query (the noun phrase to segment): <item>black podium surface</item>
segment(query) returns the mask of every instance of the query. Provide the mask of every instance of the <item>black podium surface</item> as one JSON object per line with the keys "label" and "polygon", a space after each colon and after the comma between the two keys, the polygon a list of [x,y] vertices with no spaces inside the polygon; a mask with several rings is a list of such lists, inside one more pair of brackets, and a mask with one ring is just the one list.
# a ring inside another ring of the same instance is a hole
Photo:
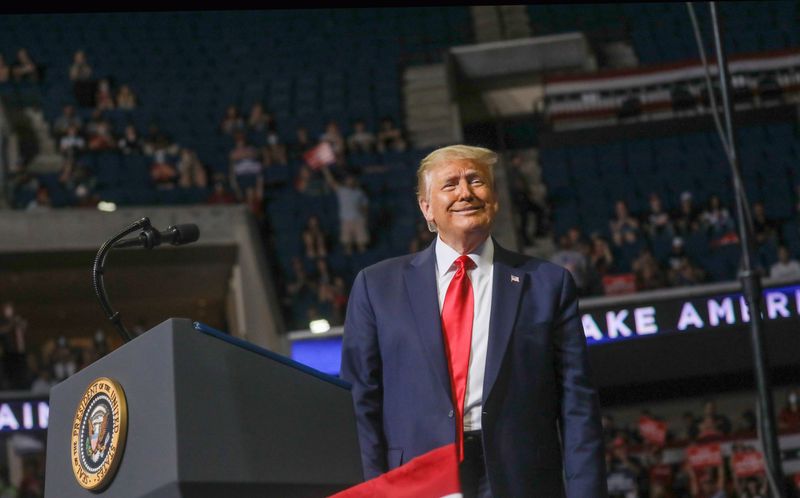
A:
{"label": "black podium surface", "polygon": [[[211,497],[322,497],[362,481],[360,456],[351,396],[346,384],[280,356],[213,330],[195,328],[190,320],[171,318],[54,387],[51,392],[46,464],[45,496],[51,498],[95,497],[136,498]],[[73,474],[71,459],[72,426],[77,407],[87,387],[100,376],[113,379],[124,389],[128,414],[127,439],[115,477],[103,491],[96,492],[81,488]]]}

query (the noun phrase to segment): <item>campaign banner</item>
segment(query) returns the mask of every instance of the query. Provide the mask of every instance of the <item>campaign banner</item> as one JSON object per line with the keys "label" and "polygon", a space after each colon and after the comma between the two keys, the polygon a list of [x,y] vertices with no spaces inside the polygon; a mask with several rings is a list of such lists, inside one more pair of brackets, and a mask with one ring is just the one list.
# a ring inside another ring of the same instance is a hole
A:
{"label": "campaign banner", "polygon": [[722,453],[719,443],[709,443],[711,444],[691,445],[687,447],[686,452],[687,460],[690,466],[696,470],[719,466],[722,461]]}
{"label": "campaign banner", "polygon": [[639,418],[639,430],[640,434],[645,441],[659,446],[663,446],[666,440],[667,424],[665,421],[661,421],[644,415]]}
{"label": "campaign banner", "polygon": [[756,450],[750,450],[748,451],[738,451],[733,453],[732,458],[732,464],[734,472],[738,477],[743,478],[765,474],[765,465],[762,453]]}
{"label": "campaign banner", "polygon": [[[750,322],[750,315],[747,303],[739,292],[720,295],[704,295],[685,298],[665,298],[655,295],[652,301],[629,305],[595,306],[588,304],[581,307],[581,318],[588,345],[623,341],[640,338],[737,327]],[[800,319],[800,284],[766,288],[763,293],[762,316],[765,321],[787,321]]]}
{"label": "campaign banner", "polygon": [[322,141],[316,146],[306,152],[303,157],[307,165],[313,169],[317,170],[321,168],[336,163],[336,157],[333,149],[330,143],[326,141]]}

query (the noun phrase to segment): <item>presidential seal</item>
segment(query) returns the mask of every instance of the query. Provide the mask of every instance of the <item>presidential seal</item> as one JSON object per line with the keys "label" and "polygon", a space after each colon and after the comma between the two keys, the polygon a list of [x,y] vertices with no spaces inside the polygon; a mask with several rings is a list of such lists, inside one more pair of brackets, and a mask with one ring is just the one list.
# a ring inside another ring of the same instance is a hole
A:
{"label": "presidential seal", "polygon": [[112,481],[124,451],[127,429],[127,406],[123,389],[117,382],[109,378],[101,377],[92,382],[84,393],[79,403],[73,420],[71,442],[71,460],[73,473],[77,481],[83,488],[94,491],[98,491],[106,487]]}

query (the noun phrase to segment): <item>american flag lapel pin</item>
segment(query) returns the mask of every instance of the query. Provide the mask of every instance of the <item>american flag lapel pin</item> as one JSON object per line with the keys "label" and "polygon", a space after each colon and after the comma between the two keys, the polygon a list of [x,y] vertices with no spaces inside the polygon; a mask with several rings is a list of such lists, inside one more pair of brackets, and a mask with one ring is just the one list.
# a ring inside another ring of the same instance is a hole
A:
{"label": "american flag lapel pin", "polygon": [[511,275],[511,282],[514,283],[519,283],[520,281],[519,277],[516,275]]}

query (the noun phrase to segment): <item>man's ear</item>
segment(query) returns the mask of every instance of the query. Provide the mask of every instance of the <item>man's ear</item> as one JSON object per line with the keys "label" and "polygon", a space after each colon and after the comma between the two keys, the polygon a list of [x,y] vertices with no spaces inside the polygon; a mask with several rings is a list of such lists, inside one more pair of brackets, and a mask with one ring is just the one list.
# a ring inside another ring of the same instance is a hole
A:
{"label": "man's ear", "polygon": [[433,210],[430,204],[427,200],[422,197],[418,197],[418,202],[420,209],[426,221],[430,223],[434,221],[433,214]]}

